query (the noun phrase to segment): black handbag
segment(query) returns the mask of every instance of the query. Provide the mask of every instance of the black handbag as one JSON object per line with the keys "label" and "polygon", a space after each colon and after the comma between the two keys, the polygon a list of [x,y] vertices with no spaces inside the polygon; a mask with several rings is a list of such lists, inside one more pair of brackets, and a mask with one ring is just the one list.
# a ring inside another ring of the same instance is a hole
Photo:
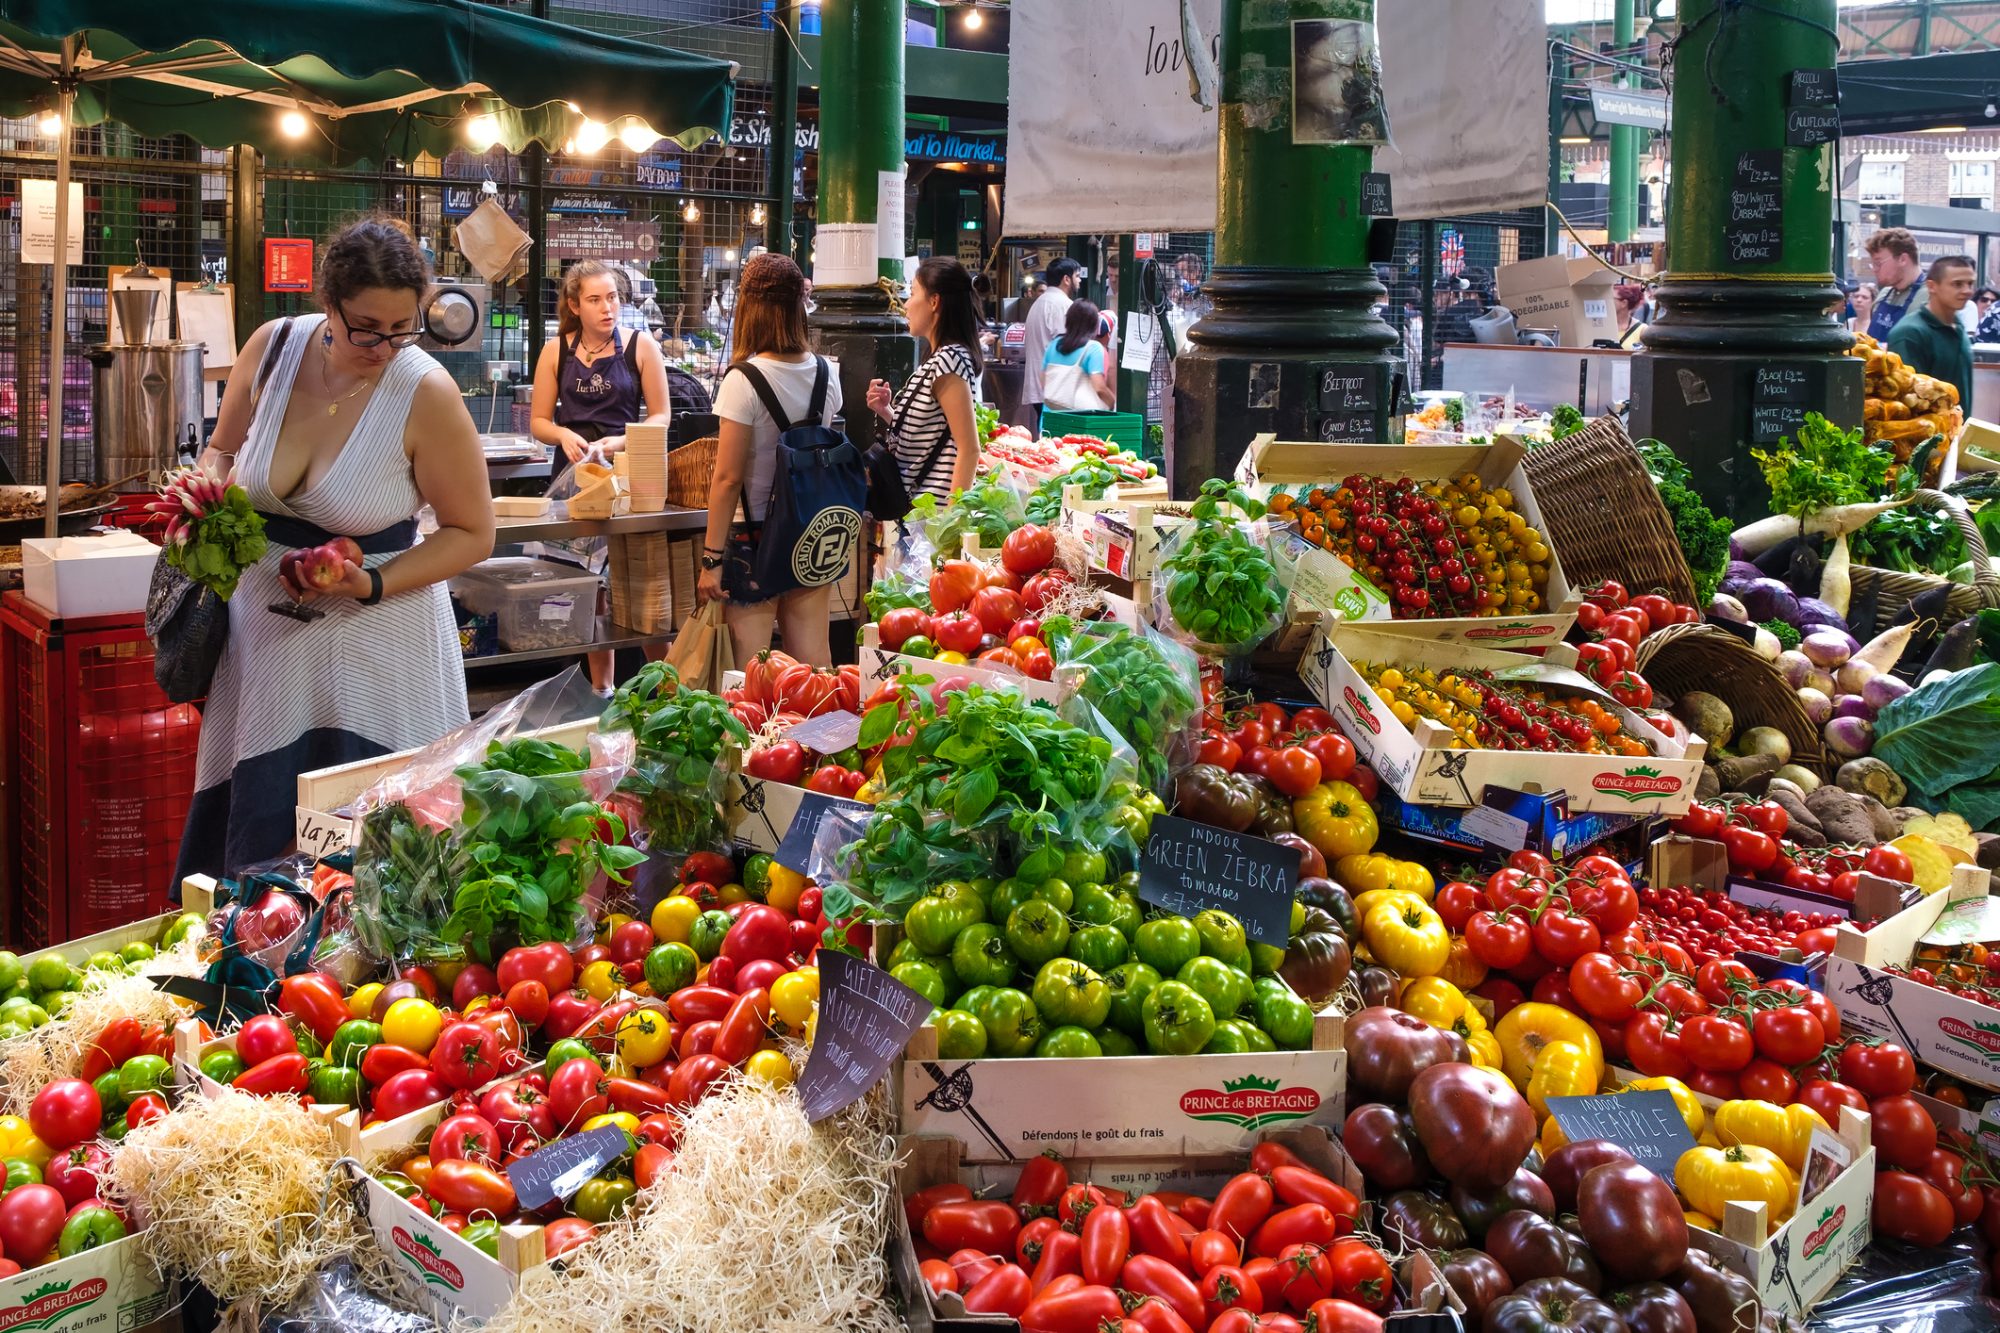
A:
{"label": "black handbag", "polygon": [[[146,607],[145,629],[154,646],[155,681],[173,703],[188,703],[206,697],[228,641],[229,615],[226,600],[167,561],[162,554],[154,566]],[[257,373],[251,398],[255,403],[288,343],[294,322],[288,317],[281,325]]]}
{"label": "black handbag", "polygon": [[[915,395],[909,395],[882,439],[868,448],[862,457],[868,480],[867,505],[869,514],[878,522],[900,522],[912,511],[913,501],[909,485],[905,483],[893,448],[909,406]],[[915,484],[919,494],[952,437],[948,427],[922,461],[915,475]]]}

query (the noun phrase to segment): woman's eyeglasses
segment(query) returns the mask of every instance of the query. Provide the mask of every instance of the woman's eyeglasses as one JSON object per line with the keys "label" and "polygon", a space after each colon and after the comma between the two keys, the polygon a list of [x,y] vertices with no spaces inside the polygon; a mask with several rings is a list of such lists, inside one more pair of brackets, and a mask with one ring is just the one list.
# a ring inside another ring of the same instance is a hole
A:
{"label": "woman's eyeglasses", "polygon": [[347,332],[347,340],[356,347],[372,348],[386,343],[396,349],[402,349],[415,344],[428,333],[427,327],[421,326],[413,331],[390,333],[355,328],[341,307],[335,307]]}

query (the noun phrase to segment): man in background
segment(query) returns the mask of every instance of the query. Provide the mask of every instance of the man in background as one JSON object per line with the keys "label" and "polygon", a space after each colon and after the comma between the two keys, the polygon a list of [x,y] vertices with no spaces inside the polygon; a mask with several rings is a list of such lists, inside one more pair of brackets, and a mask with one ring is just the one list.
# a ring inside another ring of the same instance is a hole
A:
{"label": "man in background", "polygon": [[1049,344],[1062,337],[1069,308],[1084,282],[1083,266],[1077,261],[1064,256],[1050,264],[1046,276],[1047,285],[1026,316],[1023,355],[1022,423],[1032,429],[1039,429],[1044,396],[1043,385],[1044,362]]}
{"label": "man in background", "polygon": [[1867,331],[1879,342],[1886,343],[1890,333],[1910,312],[1924,304],[1923,275],[1916,239],[1908,229],[1898,227],[1882,230],[1870,236],[1864,244],[1877,286]]}
{"label": "man in background", "polygon": [[1960,311],[1971,301],[1976,283],[1976,262],[1968,255],[1943,256],[1932,264],[1924,284],[1927,301],[1901,320],[1890,333],[1887,345],[1913,369],[1954,385],[1966,415],[1971,417],[1973,381],[1971,340],[1959,319]]}

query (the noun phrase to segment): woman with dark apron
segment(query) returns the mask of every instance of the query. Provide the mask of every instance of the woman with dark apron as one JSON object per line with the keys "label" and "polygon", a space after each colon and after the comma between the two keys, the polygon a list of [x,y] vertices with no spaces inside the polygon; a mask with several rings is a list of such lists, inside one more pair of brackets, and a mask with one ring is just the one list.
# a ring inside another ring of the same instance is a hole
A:
{"label": "woman with dark apron", "polygon": [[[603,457],[623,447],[625,426],[638,421],[666,425],[670,414],[665,364],[659,346],[648,332],[641,330],[622,338],[618,322],[621,296],[617,275],[607,264],[592,260],[573,264],[564,275],[559,304],[559,338],[543,347],[535,369],[531,422],[533,438],[560,449],[571,465],[593,454]],[[587,655],[593,688],[607,694],[612,684],[613,654],[605,650]]]}

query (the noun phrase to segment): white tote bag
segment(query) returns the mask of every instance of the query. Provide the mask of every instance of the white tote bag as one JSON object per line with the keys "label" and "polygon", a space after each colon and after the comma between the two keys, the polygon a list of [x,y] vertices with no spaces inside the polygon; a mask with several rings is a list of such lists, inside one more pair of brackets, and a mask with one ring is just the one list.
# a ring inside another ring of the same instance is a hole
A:
{"label": "white tote bag", "polygon": [[1091,384],[1089,376],[1080,364],[1068,364],[1057,363],[1045,366],[1043,385],[1045,406],[1063,411],[1084,412],[1105,410],[1105,405]]}

